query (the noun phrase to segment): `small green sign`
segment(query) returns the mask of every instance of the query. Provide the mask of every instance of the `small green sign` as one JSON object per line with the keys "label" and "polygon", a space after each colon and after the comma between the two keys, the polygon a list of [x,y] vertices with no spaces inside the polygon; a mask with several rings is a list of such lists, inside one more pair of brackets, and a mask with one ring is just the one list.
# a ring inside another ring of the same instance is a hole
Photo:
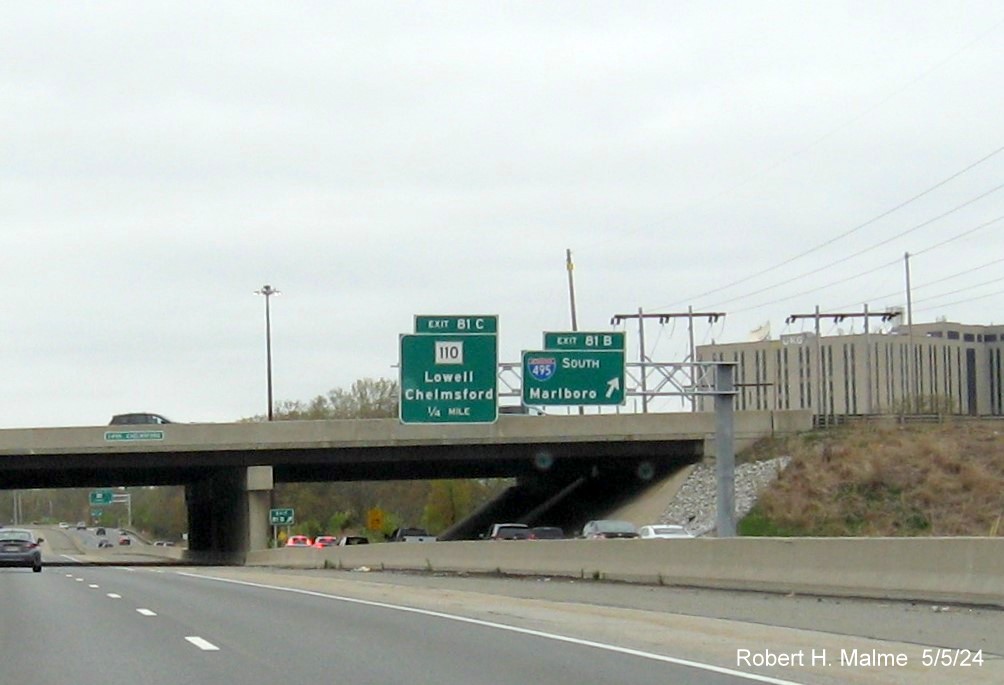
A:
{"label": "small green sign", "polygon": [[114,496],[112,490],[97,490],[89,492],[89,505],[107,505],[112,503]]}
{"label": "small green sign", "polygon": [[150,430],[148,431],[106,431],[104,437],[106,441],[140,441],[163,440],[165,435],[164,431],[158,430]]}
{"label": "small green sign", "polygon": [[618,331],[596,332],[574,331],[570,332],[544,332],[544,349],[549,350],[625,350],[625,333]]}
{"label": "small green sign", "polygon": [[294,508],[283,508],[281,509],[270,509],[269,515],[270,525],[276,526],[279,525],[292,525],[294,522]]}
{"label": "small green sign", "polygon": [[498,315],[415,315],[415,334],[498,334]]}

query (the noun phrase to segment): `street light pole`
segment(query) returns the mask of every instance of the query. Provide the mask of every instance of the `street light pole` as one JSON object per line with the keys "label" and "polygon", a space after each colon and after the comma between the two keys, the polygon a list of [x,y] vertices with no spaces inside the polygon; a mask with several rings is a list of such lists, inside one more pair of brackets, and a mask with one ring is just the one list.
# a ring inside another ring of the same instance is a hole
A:
{"label": "street light pole", "polygon": [[267,364],[267,385],[268,407],[267,415],[268,421],[273,421],[273,403],[272,370],[271,339],[270,328],[270,296],[280,294],[280,291],[274,288],[270,285],[266,284],[259,290],[254,292],[265,297],[266,342]]}

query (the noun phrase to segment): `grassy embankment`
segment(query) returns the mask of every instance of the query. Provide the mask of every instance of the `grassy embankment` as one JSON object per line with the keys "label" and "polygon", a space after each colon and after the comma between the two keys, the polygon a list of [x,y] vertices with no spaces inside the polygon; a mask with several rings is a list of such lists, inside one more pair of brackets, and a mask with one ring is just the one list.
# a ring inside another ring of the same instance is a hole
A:
{"label": "grassy embankment", "polygon": [[796,436],[762,441],[743,457],[748,461],[790,454],[792,461],[776,482],[763,493],[754,509],[739,524],[742,535],[796,536],[1004,536],[1004,422],[951,421],[933,425],[858,425],[814,431]]}

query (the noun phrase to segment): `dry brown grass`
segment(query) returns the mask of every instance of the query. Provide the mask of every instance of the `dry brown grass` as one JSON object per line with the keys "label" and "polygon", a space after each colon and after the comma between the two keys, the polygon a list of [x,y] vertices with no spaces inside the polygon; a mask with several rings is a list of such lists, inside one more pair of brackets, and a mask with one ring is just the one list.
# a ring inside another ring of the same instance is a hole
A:
{"label": "dry brown grass", "polygon": [[752,458],[789,454],[793,460],[776,483],[764,494],[741,528],[745,534],[848,536],[950,536],[1004,534],[1004,524],[996,523],[1004,511],[1004,422],[958,421],[935,425],[864,425],[817,431],[786,439],[763,442],[752,449]]}

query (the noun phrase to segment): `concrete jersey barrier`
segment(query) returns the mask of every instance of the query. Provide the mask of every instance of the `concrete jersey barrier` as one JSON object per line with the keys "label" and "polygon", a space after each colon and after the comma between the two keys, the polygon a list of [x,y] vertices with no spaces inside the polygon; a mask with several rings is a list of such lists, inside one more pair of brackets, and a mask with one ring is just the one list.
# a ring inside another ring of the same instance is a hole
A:
{"label": "concrete jersey barrier", "polygon": [[605,540],[444,542],[415,545],[380,544],[319,549],[284,548],[249,552],[245,564],[253,566],[354,569],[365,566],[375,570],[405,570],[538,575],[696,587],[988,605],[1004,606],[1004,538],[700,538],[676,540]]}

